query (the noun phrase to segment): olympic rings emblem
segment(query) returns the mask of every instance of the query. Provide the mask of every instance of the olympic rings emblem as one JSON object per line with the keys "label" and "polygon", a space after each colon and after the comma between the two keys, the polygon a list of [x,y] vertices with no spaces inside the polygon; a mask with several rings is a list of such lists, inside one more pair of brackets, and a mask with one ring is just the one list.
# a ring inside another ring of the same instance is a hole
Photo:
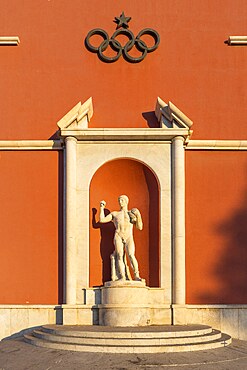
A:
{"label": "olympic rings emblem", "polygon": [[[99,58],[104,62],[111,63],[116,61],[123,55],[124,59],[132,63],[139,63],[145,58],[147,54],[156,50],[160,42],[160,38],[158,32],[150,28],[146,28],[140,31],[136,37],[134,36],[133,32],[127,29],[122,28],[116,30],[110,38],[107,32],[102,29],[98,28],[90,31],[89,32],[85,40],[85,44],[88,50],[92,52],[97,53]],[[95,35],[101,36],[103,39],[101,43],[98,47],[94,46],[90,43],[90,38]],[[145,35],[148,35],[152,37],[154,42],[152,46],[148,46],[146,42],[140,38]],[[123,35],[129,39],[123,47],[120,42],[116,39],[118,35]],[[138,57],[131,56],[129,53],[135,46],[137,50],[141,52],[141,55]],[[111,57],[104,54],[104,53],[108,46],[117,53]]]}

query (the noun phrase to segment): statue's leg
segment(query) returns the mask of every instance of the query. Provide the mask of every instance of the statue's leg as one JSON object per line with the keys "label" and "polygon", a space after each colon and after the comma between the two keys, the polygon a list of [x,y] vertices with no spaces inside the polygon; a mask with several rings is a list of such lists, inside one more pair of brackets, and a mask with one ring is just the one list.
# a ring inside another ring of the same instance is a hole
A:
{"label": "statue's leg", "polygon": [[130,260],[131,266],[133,270],[135,276],[135,280],[141,280],[139,273],[138,263],[136,258],[135,255],[135,246],[133,238],[130,238],[127,242],[125,246]]}
{"label": "statue's leg", "polygon": [[120,276],[120,278],[125,280],[126,276],[125,275],[125,267],[123,259],[124,255],[124,246],[122,240],[119,235],[115,234],[114,240],[115,250],[115,255],[117,263],[118,270],[118,274],[116,274]]}
{"label": "statue's leg", "polygon": [[126,279],[128,280],[132,280],[132,279],[129,268],[127,261],[126,252],[124,252],[124,261],[125,269]]}
{"label": "statue's leg", "polygon": [[111,263],[111,280],[113,281],[117,280],[116,264],[115,263],[115,252],[114,252],[110,255]]}

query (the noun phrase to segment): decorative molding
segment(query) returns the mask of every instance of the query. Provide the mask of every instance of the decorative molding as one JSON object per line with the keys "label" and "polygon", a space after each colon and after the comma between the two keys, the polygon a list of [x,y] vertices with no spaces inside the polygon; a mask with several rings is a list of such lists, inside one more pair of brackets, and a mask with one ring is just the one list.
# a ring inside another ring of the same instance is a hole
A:
{"label": "decorative molding", "polygon": [[19,37],[17,36],[1,36],[0,39],[0,45],[19,45],[20,41]]}
{"label": "decorative molding", "polygon": [[0,139],[0,151],[15,150],[62,150],[63,148],[63,143],[59,140],[45,140],[37,141],[39,140],[13,141],[1,141]]}
{"label": "decorative molding", "polygon": [[159,96],[156,103],[155,114],[159,123],[161,128],[168,129],[185,129],[189,130],[189,136],[193,133],[190,129],[193,124],[193,122],[182,112],[171,102],[169,100],[168,104],[163,101]]}
{"label": "decorative molding", "polygon": [[233,151],[242,150],[247,150],[247,140],[239,140],[241,141],[235,140],[190,140],[186,147],[187,150],[235,150]]}
{"label": "decorative molding", "polygon": [[[67,130],[71,130],[76,131],[88,128],[88,124],[90,120],[93,115],[93,110],[92,97],[90,97],[87,101],[82,104],[80,101],[76,106],[75,106],[61,119],[57,122],[58,128],[59,126],[60,132],[66,133]],[[63,134],[60,135],[64,136]]]}
{"label": "decorative molding", "polygon": [[232,46],[233,45],[247,45],[247,36],[229,36],[228,41],[228,45]]}
{"label": "decorative molding", "polygon": [[115,141],[113,142],[119,141],[119,142],[128,140],[129,142],[138,141],[171,141],[174,137],[178,136],[182,136],[186,139],[188,136],[188,129],[178,128],[173,129],[159,128],[89,128],[81,130],[75,129],[61,130],[60,132],[61,136],[72,136],[76,138],[81,141]]}
{"label": "decorative molding", "polygon": [[80,102],[75,106],[61,119],[57,123],[60,130],[60,136],[63,137],[73,136],[79,140],[88,141],[92,140],[97,141],[127,140],[131,141],[152,140],[158,141],[171,140],[177,136],[182,136],[187,144],[192,132],[191,127],[193,122],[171,102],[167,104],[160,98],[157,99],[155,114],[160,124],[160,128],[88,128],[88,124],[93,114],[93,109],[92,98],[90,98],[83,104]]}
{"label": "decorative molding", "polygon": [[[175,129],[172,130],[168,129],[151,128],[147,129],[143,128],[137,129],[130,128],[122,129],[105,129],[91,129],[75,131],[74,130],[62,131],[62,134],[66,136],[75,136],[83,142],[88,141],[104,141],[106,144],[112,141],[117,142],[121,142],[123,139],[129,142],[134,142],[153,141],[157,142],[172,141],[173,137],[181,136],[185,138],[188,134],[187,130]],[[63,150],[63,142],[59,140],[20,140],[12,141],[0,140],[0,151],[17,150]],[[247,151],[247,140],[237,141],[239,140],[190,140],[185,148],[188,150],[216,150]]]}

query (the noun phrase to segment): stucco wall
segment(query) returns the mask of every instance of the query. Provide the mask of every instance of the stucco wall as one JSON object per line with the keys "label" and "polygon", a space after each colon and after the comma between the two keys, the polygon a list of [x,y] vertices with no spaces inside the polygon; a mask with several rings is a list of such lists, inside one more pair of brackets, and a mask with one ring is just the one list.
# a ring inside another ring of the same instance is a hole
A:
{"label": "stucco wall", "polygon": [[[239,0],[197,1],[127,0],[123,2],[112,0],[101,2],[94,0],[48,1],[38,0],[34,2],[1,0],[1,35],[16,35],[20,37],[20,45],[15,47],[0,46],[0,119],[1,125],[0,140],[49,139],[57,130],[56,123],[73,105],[93,95],[94,114],[89,127],[138,127],[157,126],[153,111],[157,95],[166,101],[171,100],[194,121],[193,139],[245,139],[247,106],[246,94],[247,74],[247,47],[231,47],[223,42],[231,35],[246,35],[246,2]],[[35,152],[0,153],[1,203],[1,290],[0,303],[58,303],[62,290],[61,248],[62,243],[61,206],[61,187],[62,175],[59,169],[58,153]],[[228,152],[206,154],[194,151],[186,154],[186,158],[187,276],[187,303],[246,303],[246,293],[242,286],[246,278],[246,253],[244,249],[246,214],[245,208],[246,170],[247,152],[239,154]],[[97,27],[104,28],[111,36],[117,25],[111,21],[123,11],[132,18],[129,24],[135,35],[143,28],[151,27],[159,32],[161,40],[160,47],[139,64],[129,64],[123,58],[112,64],[104,64],[84,47],[84,40],[89,30]]]}

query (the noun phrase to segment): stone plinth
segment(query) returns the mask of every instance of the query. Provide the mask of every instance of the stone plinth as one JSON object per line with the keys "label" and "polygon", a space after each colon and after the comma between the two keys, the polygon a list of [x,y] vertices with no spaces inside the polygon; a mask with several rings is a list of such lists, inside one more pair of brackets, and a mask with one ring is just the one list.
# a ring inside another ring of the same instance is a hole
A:
{"label": "stone plinth", "polygon": [[101,305],[99,305],[99,325],[110,326],[145,326],[150,325],[151,317],[150,318],[149,289],[146,285],[144,280],[141,281],[118,281],[106,282],[103,288],[101,288]]}

